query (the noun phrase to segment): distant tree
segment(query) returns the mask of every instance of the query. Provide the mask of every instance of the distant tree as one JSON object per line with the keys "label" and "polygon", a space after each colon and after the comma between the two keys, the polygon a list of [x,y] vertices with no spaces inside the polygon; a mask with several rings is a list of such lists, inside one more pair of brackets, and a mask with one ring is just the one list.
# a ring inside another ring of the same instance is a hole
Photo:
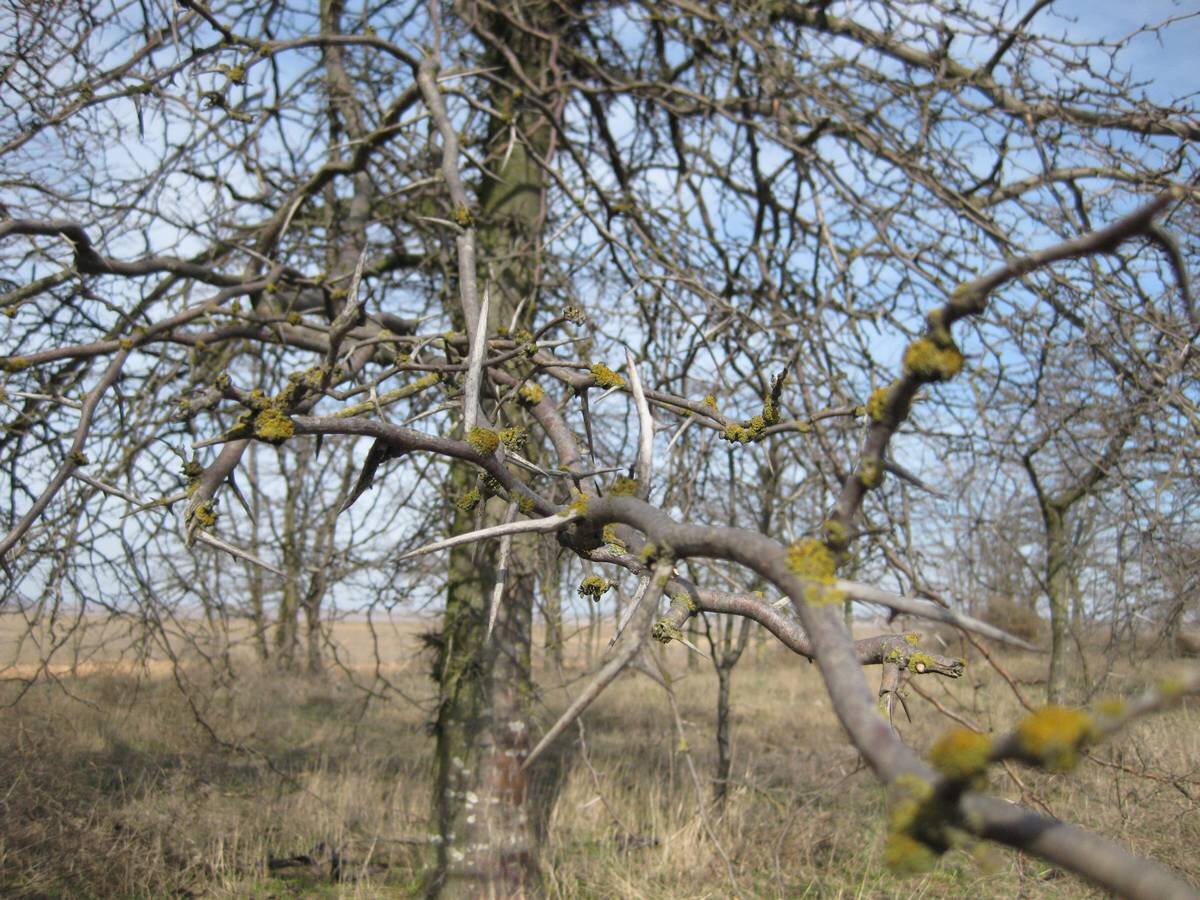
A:
{"label": "distant tree", "polygon": [[[337,599],[442,604],[442,626],[428,637],[437,682],[435,795],[439,861],[430,892],[518,896],[536,888],[537,834],[527,776],[545,748],[654,637],[672,641],[698,611],[751,617],[818,665],[840,722],[893,799],[886,858],[900,871],[930,864],[960,829],[1037,854],[1123,896],[1189,896],[1180,878],[1103,840],[976,791],[977,775],[1003,758],[1066,768],[1082,746],[1169,701],[1174,689],[1096,717],[1051,705],[997,738],[953,731],[925,763],[876,714],[897,690],[899,673],[960,675],[963,667],[899,633],[852,641],[842,615],[847,599],[880,604],[1004,638],[1002,633],[931,603],[837,577],[849,567],[929,591],[916,557],[941,529],[919,488],[955,489],[945,457],[967,439],[995,443],[996,458],[1027,459],[1045,524],[1048,593],[1062,623],[1061,519],[1103,485],[1141,491],[1158,474],[1165,443],[1196,437],[1196,328],[1186,278],[1195,258],[1197,117],[1186,101],[1155,100],[1121,68],[1129,42],[1081,37],[1042,0],[1033,3],[489,2],[288,5],[182,1],[176,7],[60,2],[17,8],[5,28],[1,249],[11,274],[3,298],[5,532],[6,602],[121,605],[134,583],[144,596],[184,552],[233,554],[247,599],[260,636],[274,596],[285,654],[299,604],[312,618]],[[622,571],[638,583],[619,638],[566,714],[534,743],[532,637],[538,584],[558,598],[559,550],[598,567],[579,591],[599,600]],[[735,587],[683,578],[678,562],[708,559]],[[234,490],[257,441],[286,451],[259,455],[245,509]],[[791,600],[791,613],[746,590],[757,579]],[[766,493],[779,499],[753,531],[737,507],[764,509]],[[1056,629],[1050,685],[1061,683],[1062,642]],[[446,557],[425,544],[448,533],[458,540]],[[868,690],[862,666],[881,666],[880,691]],[[1126,449],[1153,446],[1129,476]],[[176,601],[203,587],[173,581]],[[762,446],[775,473],[765,493]],[[1173,35],[1173,20],[1141,33]]]}

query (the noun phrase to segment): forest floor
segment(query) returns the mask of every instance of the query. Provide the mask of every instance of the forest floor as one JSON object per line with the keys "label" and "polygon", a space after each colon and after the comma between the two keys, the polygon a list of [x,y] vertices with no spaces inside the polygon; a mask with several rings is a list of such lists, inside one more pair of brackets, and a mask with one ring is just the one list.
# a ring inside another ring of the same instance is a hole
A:
{"label": "forest floor", "polygon": [[[270,673],[246,654],[205,659],[195,646],[175,663],[145,654],[110,626],[87,649],[76,634],[76,666],[61,651],[49,671],[32,664],[33,646],[16,651],[17,622],[0,620],[0,648],[19,664],[0,669],[0,897],[405,897],[417,894],[432,853],[429,838],[432,685],[414,623],[374,631],[364,623],[339,623],[333,631],[342,665],[321,678]],[[714,805],[716,679],[706,659],[692,669],[680,644],[656,651],[670,672],[684,727],[682,740],[664,690],[641,673],[626,673],[583,717],[584,728],[565,735],[539,776],[539,798],[551,795],[542,868],[546,895],[565,898],[846,897],[1075,897],[1099,895],[1074,877],[1020,853],[964,842],[924,876],[899,878],[883,867],[884,796],[842,735],[813,667],[770,642],[752,642],[733,677],[733,775],[724,807]],[[1102,833],[1200,880],[1200,704],[1193,703],[1136,724],[1126,735],[1096,750],[1072,773],[1052,776],[1014,767],[991,772],[992,789]],[[956,681],[928,675],[907,690],[910,714],[898,727],[906,740],[922,750],[951,723],[920,691],[984,730],[1009,728],[1022,711],[1009,685],[983,660],[969,653],[968,676]],[[997,656],[1030,703],[1041,702],[1044,657],[1003,652]],[[1165,671],[1162,666],[1119,661],[1105,679],[1103,694],[1128,694]],[[577,690],[586,672],[577,641],[568,648],[568,665],[541,678]],[[545,728],[567,701],[561,687],[539,696],[538,727]],[[1089,659],[1090,678],[1104,667],[1099,655]]]}

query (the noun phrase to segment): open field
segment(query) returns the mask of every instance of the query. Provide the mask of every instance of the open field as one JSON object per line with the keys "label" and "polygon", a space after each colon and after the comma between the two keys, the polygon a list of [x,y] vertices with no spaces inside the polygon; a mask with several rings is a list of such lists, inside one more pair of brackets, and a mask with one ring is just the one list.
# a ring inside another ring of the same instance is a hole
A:
{"label": "open field", "polygon": [[[334,627],[347,669],[320,680],[264,673],[247,654],[213,655],[211,666],[193,648],[178,667],[147,648],[147,666],[131,659],[136,646],[113,625],[77,640],[82,666],[52,670],[31,683],[32,658],[2,672],[0,725],[6,738],[0,761],[0,897],[289,897],[404,897],[417,893],[428,854],[430,683],[416,638],[419,622],[378,632],[379,679],[370,656],[375,642],[364,622]],[[543,865],[546,893],[554,897],[698,898],[743,895],[758,897],[1075,897],[1095,894],[1071,876],[1004,850],[966,846],[949,852],[935,871],[920,878],[898,879],[881,867],[883,795],[840,734],[812,667],[769,642],[750,648],[734,675],[734,785],[724,810],[707,806],[708,836],[688,764],[694,764],[707,802],[715,757],[714,720],[716,681],[707,662],[690,671],[680,645],[664,651],[684,721],[686,741],[679,740],[664,691],[641,674],[628,673],[584,716],[584,730],[565,737],[539,774],[538,789],[549,834]],[[1142,722],[1070,775],[994,771],[991,784],[1002,796],[1033,802],[1200,878],[1200,704]],[[985,727],[1001,728],[1018,718],[1019,705],[998,675],[973,656],[967,677],[957,682],[928,678],[918,685],[947,708]],[[912,722],[899,726],[907,739],[923,748],[949,723],[929,702],[909,691]],[[1109,692],[1127,692],[1163,671],[1123,667],[1110,679]],[[1038,657],[1005,654],[1002,661],[1022,681],[1034,682],[1043,664]],[[541,727],[566,703],[561,689],[541,696]],[[16,622],[6,621],[1,645],[11,654]],[[574,660],[565,674],[577,684],[584,667]],[[1040,700],[1038,684],[1021,683],[1030,701]]]}

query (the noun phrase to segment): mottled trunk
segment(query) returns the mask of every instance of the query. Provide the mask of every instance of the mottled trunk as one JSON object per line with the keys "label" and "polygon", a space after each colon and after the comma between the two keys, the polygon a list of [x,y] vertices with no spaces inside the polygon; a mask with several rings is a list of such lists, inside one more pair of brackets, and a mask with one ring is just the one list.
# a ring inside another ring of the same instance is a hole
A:
{"label": "mottled trunk", "polygon": [[[441,839],[437,870],[431,880],[431,894],[458,897],[525,897],[536,891],[538,881],[536,832],[531,821],[528,779],[519,767],[529,748],[530,649],[536,561],[532,540],[514,539],[508,584],[491,642],[485,642],[487,608],[497,577],[494,542],[453,549],[445,620],[440,639],[435,801]],[[543,174],[531,153],[548,156],[551,130],[540,109],[505,85],[521,80],[500,75],[492,81],[486,100],[508,120],[491,122],[489,170],[499,177],[482,179],[478,192],[477,240],[480,279],[491,279],[491,313],[485,326],[493,334],[498,326],[526,328],[535,321],[541,277],[540,248],[545,217]],[[467,13],[479,16],[489,36],[504,47],[484,52],[484,64],[502,70],[509,66],[510,52],[521,60],[525,78],[541,79],[551,44],[501,17],[470,8]],[[523,4],[521,14],[528,23],[551,29],[555,6],[544,3]],[[456,495],[475,487],[475,470],[455,465],[450,479]],[[494,498],[485,507],[485,524],[501,520],[505,503]],[[476,526],[472,516],[458,512],[453,526],[456,534]],[[527,140],[508,141],[510,123],[518,124]],[[500,413],[517,422],[522,413],[515,407]],[[458,328],[463,326],[462,309],[450,307]],[[536,460],[539,449],[532,441],[527,454]]]}
{"label": "mottled trunk", "polygon": [[[442,897],[519,897],[528,895],[536,885],[536,848],[529,820],[527,777],[519,768],[529,748],[530,733],[525,709],[530,690],[530,659],[532,612],[532,579],[527,576],[511,577],[491,640],[485,641],[487,609],[498,575],[494,562],[495,546],[471,545],[451,554],[450,588],[437,671],[442,696],[437,719],[436,789],[440,836],[438,867],[429,892]],[[456,532],[474,524],[468,514],[457,515]],[[501,504],[492,500],[488,517],[497,517]],[[456,475],[474,484],[474,472],[458,471]]]}

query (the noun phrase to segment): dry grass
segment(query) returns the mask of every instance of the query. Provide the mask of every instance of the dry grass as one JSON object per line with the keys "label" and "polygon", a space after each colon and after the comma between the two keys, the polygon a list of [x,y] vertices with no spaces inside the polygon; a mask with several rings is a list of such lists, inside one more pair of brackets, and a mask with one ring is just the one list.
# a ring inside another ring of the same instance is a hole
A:
{"label": "dry grass", "polygon": [[[152,665],[106,670],[98,651],[81,653],[90,666],[72,676],[0,683],[0,702],[22,701],[0,712],[6,748],[0,758],[0,897],[302,896],[401,897],[416,894],[428,861],[429,750],[428,711],[401,698],[428,699],[431,689],[408,624],[379,643],[393,689],[371,702],[350,678],[381,688],[369,676],[370,635],[361,624],[346,623],[337,635],[351,671],[321,681],[262,674],[250,659],[234,657],[234,679],[220,667]],[[966,846],[948,853],[937,870],[919,879],[895,879],[880,864],[883,794],[842,738],[812,667],[771,644],[748,652],[734,677],[734,783],[725,810],[708,809],[717,843],[705,834],[685,753],[705,780],[714,769],[715,679],[705,667],[689,672],[679,646],[666,651],[687,733],[682,747],[663,691],[642,675],[627,674],[585,715],[586,758],[577,732],[561,742],[550,768],[560,776],[543,864],[547,894],[558,897],[702,898],[733,895],[729,871],[744,895],[759,897],[1072,897],[1092,895],[1077,879],[1006,851]],[[1018,771],[1028,797],[1200,880],[1200,707],[1186,706],[1140,725],[1099,755],[1120,762],[1120,770],[1089,762],[1067,777]],[[961,682],[922,681],[941,702],[986,726],[1002,727],[1016,719],[1019,707],[999,678],[979,661]],[[932,706],[913,694],[904,737],[922,748],[947,724]],[[266,859],[312,854],[319,867],[266,871]],[[1017,676],[1033,677],[1043,665],[1037,658],[1007,656],[1005,662]],[[566,701],[559,690],[543,695],[540,722],[546,725]],[[330,883],[327,850],[312,852],[321,843],[343,855],[343,881]],[[1001,770],[991,779],[998,793],[1017,800],[1021,790]],[[1132,691],[1141,676],[1127,669],[1119,685]],[[115,646],[110,627],[98,645]]]}

